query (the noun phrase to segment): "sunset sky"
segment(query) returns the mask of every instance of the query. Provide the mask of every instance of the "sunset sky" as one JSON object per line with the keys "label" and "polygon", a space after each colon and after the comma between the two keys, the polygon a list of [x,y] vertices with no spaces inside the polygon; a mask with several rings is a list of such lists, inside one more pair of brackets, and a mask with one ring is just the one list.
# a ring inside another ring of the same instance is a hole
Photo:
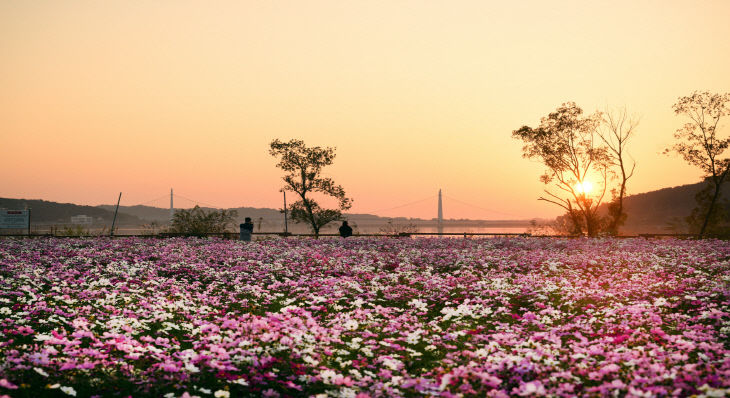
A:
{"label": "sunset sky", "polygon": [[[267,150],[272,139],[300,138],[310,145],[337,147],[335,164],[324,170],[355,200],[351,212],[431,218],[436,216],[436,198],[398,209],[393,207],[434,196],[441,187],[446,195],[444,217],[490,219],[552,217],[562,213],[558,207],[537,200],[544,185],[538,180],[542,165],[522,158],[521,145],[510,133],[524,124],[532,126],[563,102],[574,101],[586,111],[624,106],[642,119],[629,150],[638,163],[635,179],[629,182],[629,194],[698,182],[701,174],[678,157],[661,155],[685,120],[671,111],[678,97],[700,90],[730,92],[730,1],[213,1],[5,1],[0,2],[0,197],[38,199],[94,205],[113,203],[121,190],[123,206],[144,203],[166,206],[165,200],[150,201],[174,190],[181,195],[218,207],[281,207],[281,172]],[[724,137],[730,132],[729,117],[720,131]]]}

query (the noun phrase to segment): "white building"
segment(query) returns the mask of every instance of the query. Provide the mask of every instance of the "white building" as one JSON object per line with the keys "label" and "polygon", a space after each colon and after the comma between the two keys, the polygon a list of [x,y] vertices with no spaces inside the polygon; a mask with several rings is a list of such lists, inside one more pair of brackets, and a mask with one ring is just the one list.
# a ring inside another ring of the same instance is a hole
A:
{"label": "white building", "polygon": [[72,224],[81,225],[91,225],[93,222],[93,217],[85,215],[77,215],[71,217],[71,222]]}

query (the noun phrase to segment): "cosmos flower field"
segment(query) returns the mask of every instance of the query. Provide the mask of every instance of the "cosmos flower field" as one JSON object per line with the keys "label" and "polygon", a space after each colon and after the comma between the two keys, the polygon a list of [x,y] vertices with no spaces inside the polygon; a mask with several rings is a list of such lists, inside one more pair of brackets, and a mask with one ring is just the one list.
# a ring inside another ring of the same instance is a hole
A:
{"label": "cosmos flower field", "polygon": [[730,242],[711,240],[577,239],[527,238],[461,239],[368,239],[278,240],[251,242],[197,239],[91,239],[0,240],[0,396],[23,397],[61,396],[270,397],[300,396],[339,397],[421,396],[722,396],[730,393]]}

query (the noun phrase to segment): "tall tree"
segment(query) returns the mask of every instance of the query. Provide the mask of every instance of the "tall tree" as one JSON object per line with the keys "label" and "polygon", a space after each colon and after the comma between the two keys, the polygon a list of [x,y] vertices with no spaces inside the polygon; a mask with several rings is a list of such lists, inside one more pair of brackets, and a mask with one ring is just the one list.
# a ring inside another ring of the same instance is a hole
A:
{"label": "tall tree", "polygon": [[[596,236],[600,230],[600,219],[598,215],[598,208],[602,201],[606,191],[610,161],[605,148],[597,144],[596,131],[600,121],[600,113],[583,117],[583,110],[572,102],[561,104],[556,111],[541,119],[540,125],[536,128],[524,126],[512,133],[513,137],[523,141],[523,157],[540,160],[546,167],[545,173],[540,178],[543,183],[553,188],[544,190],[546,196],[542,196],[538,199],[549,202],[564,208],[575,227],[590,236]],[[595,177],[601,180],[602,186],[596,195],[590,193],[588,176],[593,172]]]}
{"label": "tall tree", "polygon": [[[285,190],[294,192],[299,195],[299,200],[289,205],[289,211],[292,219],[296,222],[308,223],[316,237],[319,237],[320,228],[331,222],[342,219],[342,212],[351,208],[352,199],[346,197],[345,192],[341,185],[336,185],[332,179],[321,176],[322,168],[332,164],[335,157],[335,148],[307,147],[303,141],[294,139],[284,142],[276,139],[270,143],[270,154],[280,160],[277,166],[288,173],[283,178],[285,185]],[[337,209],[324,209],[311,197],[315,194],[319,194],[337,199],[338,205]]]}
{"label": "tall tree", "polygon": [[598,135],[607,148],[607,152],[612,166],[618,168],[620,183],[618,189],[612,189],[613,199],[608,206],[609,217],[606,231],[613,235],[617,235],[620,226],[625,222],[626,216],[623,205],[623,201],[627,191],[627,182],[634,174],[636,163],[633,159],[629,161],[626,149],[627,143],[634,133],[639,122],[638,118],[627,115],[626,107],[622,109],[614,111],[607,110],[604,114],[602,125],[598,130]]}
{"label": "tall tree", "polygon": [[683,115],[691,119],[682,128],[678,129],[674,135],[678,142],[671,147],[666,149],[664,153],[673,152],[679,154],[689,164],[700,168],[705,174],[705,179],[712,188],[708,192],[709,196],[706,205],[698,204],[707,208],[699,232],[700,238],[705,234],[720,197],[721,187],[730,172],[730,157],[720,158],[730,144],[730,137],[720,138],[716,132],[722,117],[729,114],[730,93],[718,94],[696,91],[692,95],[679,98],[677,103],[672,106],[676,115]]}

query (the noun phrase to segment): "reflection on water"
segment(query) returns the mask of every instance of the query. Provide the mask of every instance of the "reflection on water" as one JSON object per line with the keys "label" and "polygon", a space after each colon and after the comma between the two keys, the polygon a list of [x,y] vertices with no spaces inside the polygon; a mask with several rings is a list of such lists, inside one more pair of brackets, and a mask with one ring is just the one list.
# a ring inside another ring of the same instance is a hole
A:
{"label": "reflection on water", "polygon": [[[470,233],[525,233],[527,228],[525,227],[450,227],[444,227],[443,230],[444,233],[457,233],[461,234],[465,233],[469,234]],[[427,233],[433,233],[437,232],[437,227],[431,228],[427,227],[425,228],[419,228],[418,232]]]}

